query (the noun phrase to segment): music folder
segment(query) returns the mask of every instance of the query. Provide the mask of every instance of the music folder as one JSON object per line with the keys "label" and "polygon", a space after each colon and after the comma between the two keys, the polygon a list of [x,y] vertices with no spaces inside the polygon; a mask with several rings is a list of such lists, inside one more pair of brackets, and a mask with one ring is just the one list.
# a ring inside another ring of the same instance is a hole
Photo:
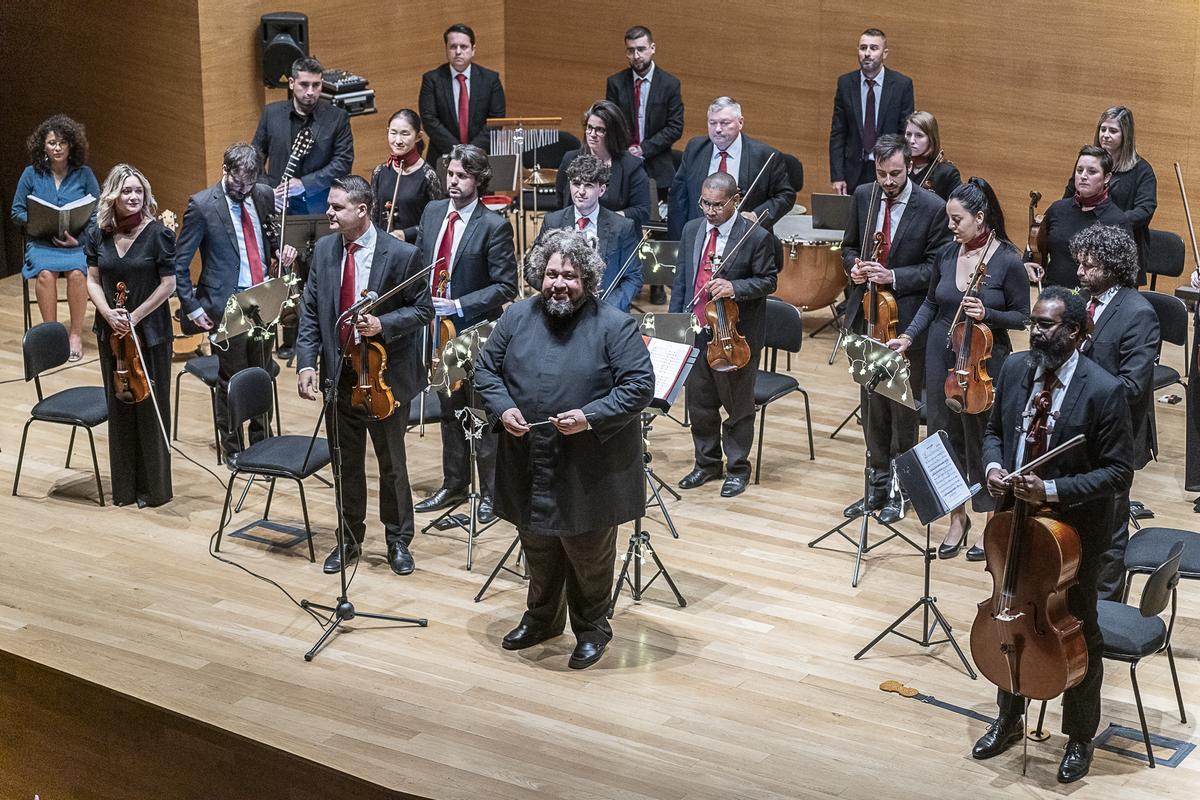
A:
{"label": "music folder", "polygon": [[938,431],[908,451],[897,456],[895,462],[897,477],[904,492],[911,502],[921,523],[927,526],[967,501],[982,488],[978,483],[968,487],[965,481],[962,469],[948,448],[949,440],[945,431]]}
{"label": "music folder", "polygon": [[98,203],[96,198],[90,194],[59,206],[32,195],[28,196],[25,232],[28,237],[39,239],[51,239],[60,237],[66,232],[70,232],[72,236],[78,237],[90,221]]}

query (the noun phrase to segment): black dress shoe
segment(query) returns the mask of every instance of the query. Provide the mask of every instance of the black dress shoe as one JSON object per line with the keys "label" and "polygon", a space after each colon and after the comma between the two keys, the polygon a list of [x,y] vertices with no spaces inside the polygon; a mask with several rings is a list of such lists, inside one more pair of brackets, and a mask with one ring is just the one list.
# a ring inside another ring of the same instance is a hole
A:
{"label": "black dress shoe", "polygon": [[286,361],[291,359],[294,354],[294,349],[290,346],[285,345],[279,347],[277,350],[278,357]]}
{"label": "black dress shoe", "polygon": [[481,499],[477,511],[477,521],[481,524],[488,524],[496,520],[496,515],[494,511],[492,497],[485,495]]}
{"label": "black dress shoe", "polygon": [[730,475],[725,478],[720,494],[724,497],[728,498],[737,496],[744,492],[747,487],[748,479],[745,477]]}
{"label": "black dress shoe", "polygon": [[650,291],[649,295],[650,303],[658,305],[663,305],[667,303],[667,294],[664,286],[660,285],[655,285],[650,287]]}
{"label": "black dress shoe", "polygon": [[888,500],[879,512],[877,517],[880,522],[886,524],[892,524],[897,522],[903,518],[905,503],[897,496]]}
{"label": "black dress shoe", "polygon": [[398,541],[388,546],[387,556],[389,564],[393,572],[398,575],[407,575],[412,573],[415,568],[415,563],[407,545],[404,542]]}
{"label": "black dress shoe", "polygon": [[880,498],[872,498],[869,505],[865,498],[857,501],[844,509],[843,513],[844,517],[851,519],[862,516],[868,511],[872,512],[881,510],[884,506],[884,499]]}
{"label": "black dress shoe", "polygon": [[965,556],[967,561],[976,562],[984,561],[986,557],[984,549],[978,543],[969,548]]}
{"label": "black dress shoe", "polygon": [[709,472],[699,467],[696,467],[678,482],[678,486],[683,489],[690,489],[697,488],[710,481],[719,479],[723,474],[719,471],[715,473]]}
{"label": "black dress shoe", "polygon": [[[329,574],[337,573],[341,570],[343,562],[342,553],[336,545],[335,546],[325,560],[323,566],[324,573]],[[360,547],[355,543],[346,543],[344,551],[345,556],[344,561],[348,565],[360,556]]]}
{"label": "black dress shoe", "polygon": [[[955,557],[968,539],[971,527],[971,519],[968,517],[961,537],[957,543],[950,545],[944,543],[939,546],[938,551],[938,559],[947,559]],[[967,557],[971,561],[969,553]]]}
{"label": "black dress shoe", "polygon": [[579,641],[576,646],[569,660],[568,665],[570,669],[585,669],[598,661],[605,650],[606,643],[598,643]]}
{"label": "black dress shoe", "polygon": [[991,725],[988,730],[975,744],[972,750],[972,757],[978,760],[991,758],[1002,753],[1021,740],[1024,735],[1021,717],[1007,717],[1001,714]]}
{"label": "black dress shoe", "polygon": [[1088,774],[1093,758],[1094,748],[1093,744],[1069,739],[1057,776],[1058,782],[1065,784],[1075,782]]}
{"label": "black dress shoe", "polygon": [[524,649],[561,635],[562,631],[552,632],[540,630],[524,623],[521,623],[502,638],[502,647],[507,650],[517,650]]}
{"label": "black dress shoe", "polygon": [[442,510],[453,506],[465,498],[466,494],[464,489],[454,490],[444,486],[425,499],[415,504],[414,511],[424,513]]}

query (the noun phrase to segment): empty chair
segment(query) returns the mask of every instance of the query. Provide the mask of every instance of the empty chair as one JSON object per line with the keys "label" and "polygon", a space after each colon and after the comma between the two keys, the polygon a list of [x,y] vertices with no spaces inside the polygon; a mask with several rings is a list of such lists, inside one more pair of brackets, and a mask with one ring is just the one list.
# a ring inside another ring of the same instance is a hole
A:
{"label": "empty chair", "polygon": [[1183,274],[1185,259],[1185,248],[1183,240],[1177,234],[1167,231],[1147,230],[1146,272],[1150,275],[1150,289],[1155,290],[1157,276],[1177,277]]}
{"label": "empty chair", "polygon": [[766,318],[765,357],[768,361],[768,369],[758,369],[754,389],[754,403],[760,415],[758,430],[758,440],[754,483],[759,484],[765,433],[765,419],[767,407],[772,403],[798,390],[804,398],[810,460],[815,459],[809,395],[791,375],[776,372],[779,349],[794,354],[800,351],[803,340],[803,328],[800,310],[775,297],[767,297]]}
{"label": "empty chair", "polygon": [[[195,356],[186,362],[176,375],[172,440],[178,439],[180,382],[184,374],[189,374],[198,379],[207,386],[210,392],[210,399],[214,437],[218,463],[223,463],[223,450],[218,426],[216,406],[219,381],[219,364],[217,354],[202,356]],[[282,434],[277,380],[280,370],[278,363],[273,358],[268,360],[268,366],[272,382],[272,393],[274,404],[274,415],[277,433]]]}

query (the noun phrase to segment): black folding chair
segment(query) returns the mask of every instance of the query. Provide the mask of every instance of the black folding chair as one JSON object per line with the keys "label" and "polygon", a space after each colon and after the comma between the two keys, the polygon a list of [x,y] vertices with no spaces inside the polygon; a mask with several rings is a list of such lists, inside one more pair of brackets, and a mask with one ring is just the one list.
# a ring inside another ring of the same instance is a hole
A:
{"label": "black folding chair", "polygon": [[754,483],[759,484],[765,433],[765,418],[767,407],[772,403],[798,390],[804,398],[810,460],[815,459],[815,455],[809,395],[791,375],[777,372],[778,352],[798,353],[802,346],[804,336],[801,313],[799,309],[775,297],[768,297],[766,304],[767,319],[764,358],[768,363],[768,369],[759,369],[756,374],[754,390],[755,409],[759,411],[758,439]]}
{"label": "black folding chair", "polygon": [[1145,291],[1141,293],[1154,309],[1159,321],[1161,339],[1159,353],[1161,360],[1161,342],[1168,342],[1182,347],[1185,355],[1183,376],[1176,369],[1156,362],[1153,371],[1153,384],[1156,391],[1176,383],[1186,387],[1183,377],[1187,377],[1188,312],[1186,305],[1178,298],[1167,294],[1151,291]]}
{"label": "black folding chair", "polygon": [[[180,382],[183,375],[189,374],[201,381],[210,390],[210,400],[214,438],[218,463],[223,463],[223,454],[217,420],[216,406],[219,381],[219,364],[217,354],[194,356],[186,362],[176,375],[172,440],[178,439],[180,390]],[[277,379],[281,368],[273,358],[268,360],[268,365],[272,382],[272,393],[274,405],[274,415],[277,433],[282,435]]]}
{"label": "black folding chair", "polygon": [[1146,271],[1150,278],[1149,289],[1156,290],[1156,278],[1160,275],[1168,277],[1177,277],[1183,274],[1185,259],[1185,246],[1182,238],[1173,232],[1148,230],[1147,264]]}

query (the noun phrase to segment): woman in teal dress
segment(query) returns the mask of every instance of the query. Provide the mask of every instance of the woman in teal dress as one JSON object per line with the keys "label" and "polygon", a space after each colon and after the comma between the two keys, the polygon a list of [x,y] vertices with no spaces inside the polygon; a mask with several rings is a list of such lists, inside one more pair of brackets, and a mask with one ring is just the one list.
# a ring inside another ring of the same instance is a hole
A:
{"label": "woman in teal dress", "polygon": [[[12,219],[22,227],[28,220],[29,197],[35,197],[57,206],[91,195],[98,199],[100,191],[96,176],[86,164],[87,142],[84,127],[65,115],[54,115],[42,123],[28,139],[30,162],[20,177],[12,204]],[[26,238],[23,278],[36,280],[36,297],[43,321],[55,321],[57,317],[58,295],[58,277],[66,277],[69,318],[70,361],[78,361],[82,356],[82,330],[88,296],[86,282],[86,259],[80,242],[68,232],[61,238],[46,239]]]}

